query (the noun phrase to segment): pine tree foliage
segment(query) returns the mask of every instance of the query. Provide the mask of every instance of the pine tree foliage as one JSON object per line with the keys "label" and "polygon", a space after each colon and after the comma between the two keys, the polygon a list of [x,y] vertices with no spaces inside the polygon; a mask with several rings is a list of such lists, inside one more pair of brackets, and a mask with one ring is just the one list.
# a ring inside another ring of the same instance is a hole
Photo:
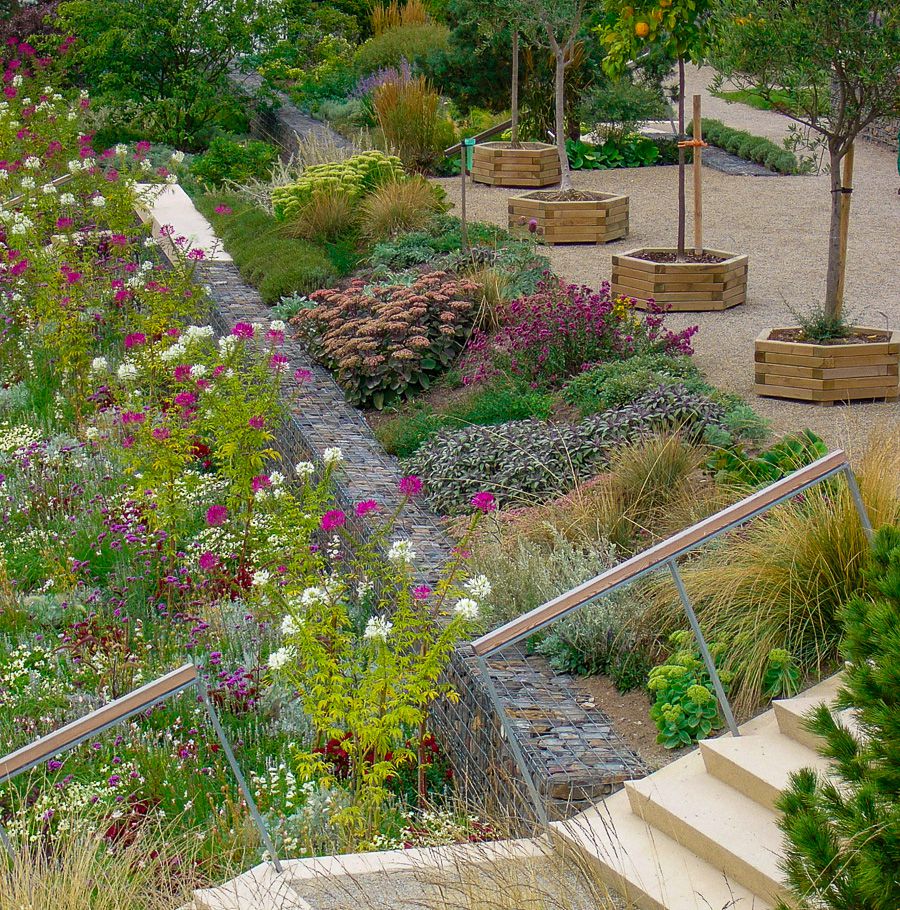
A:
{"label": "pine tree foliage", "polygon": [[898,910],[900,906],[900,527],[883,527],[876,536],[866,592],[853,596],[841,613],[845,634],[842,650],[848,664],[837,706],[855,711],[852,730],[823,705],[809,719],[807,727],[823,740],[822,752],[832,763],[828,782],[808,768],[792,775],[791,783],[777,805],[784,814],[780,825],[786,836],[785,870],[798,907],[808,910]]}

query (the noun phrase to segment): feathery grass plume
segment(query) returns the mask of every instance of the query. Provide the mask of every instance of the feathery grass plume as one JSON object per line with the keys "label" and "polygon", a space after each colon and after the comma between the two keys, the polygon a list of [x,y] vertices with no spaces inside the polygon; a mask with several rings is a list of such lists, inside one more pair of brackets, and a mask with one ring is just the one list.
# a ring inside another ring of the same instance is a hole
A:
{"label": "feathery grass plume", "polygon": [[376,88],[373,95],[373,103],[378,125],[383,136],[386,149],[400,157],[406,167],[413,170],[424,171],[434,162],[441,151],[443,142],[447,139],[439,95],[429,84],[424,75],[407,80],[383,83]]}
{"label": "feathery grass plume", "polygon": [[358,222],[358,204],[345,193],[339,190],[324,190],[314,193],[298,214],[290,221],[285,230],[288,235],[318,242],[328,242],[347,237],[356,231]]}
{"label": "feathery grass plume", "polygon": [[407,179],[390,181],[378,187],[365,198],[360,209],[362,233],[371,241],[382,241],[406,232],[420,230],[426,227],[435,213],[441,209],[441,204],[429,182],[418,174]]}
{"label": "feathery grass plume", "polygon": [[[862,570],[870,550],[849,490],[842,477],[814,487],[709,546],[682,567],[682,576],[707,639],[728,645],[721,662],[723,668],[735,674],[730,693],[738,710],[746,713],[760,703],[770,652],[777,647],[789,651],[805,673],[821,674],[837,659],[841,630],[837,618],[841,605],[863,586]],[[866,450],[855,466],[862,496],[875,528],[900,521],[900,428],[871,436]],[[661,576],[652,583],[649,610],[640,620],[643,629],[656,637],[686,626],[683,609],[670,581]]]}
{"label": "feathery grass plume", "polygon": [[379,35],[386,31],[404,26],[417,25],[423,25],[430,21],[425,4],[420,0],[408,0],[401,6],[398,0],[392,0],[387,4],[379,2],[374,5],[370,17],[373,33]]}

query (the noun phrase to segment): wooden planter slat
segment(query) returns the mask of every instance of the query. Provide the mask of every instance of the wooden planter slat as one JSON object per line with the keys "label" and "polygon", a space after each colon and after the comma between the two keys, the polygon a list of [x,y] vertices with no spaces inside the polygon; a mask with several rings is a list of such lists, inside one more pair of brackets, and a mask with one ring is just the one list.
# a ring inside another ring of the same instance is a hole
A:
{"label": "wooden planter slat", "polygon": [[[827,405],[850,400],[895,399],[900,393],[900,340],[897,332],[892,332],[889,341],[866,344],[819,345],[770,340],[771,330],[766,330],[756,340],[755,361],[756,394],[765,396],[791,398]],[[857,327],[856,331],[875,332],[879,330]]]}
{"label": "wooden planter slat", "polygon": [[534,198],[527,195],[510,197],[508,205],[508,221],[510,229],[522,229],[521,220],[537,222],[538,232],[546,243],[596,243],[607,242],[625,237],[628,231],[628,197],[609,194],[597,194],[600,198],[589,200],[553,200]]}
{"label": "wooden planter slat", "polygon": [[706,249],[707,253],[725,257],[720,263],[655,262],[640,258],[641,253],[665,250],[662,248],[646,248],[612,257],[612,293],[635,298],[637,307],[646,309],[651,299],[667,305],[671,311],[710,311],[723,310],[746,302],[748,256],[736,256],[727,252]]}
{"label": "wooden planter slat", "polygon": [[527,143],[517,149],[511,148],[508,143],[496,142],[485,142],[474,146],[471,174],[473,181],[495,186],[545,187],[558,183],[561,175],[558,152],[555,146],[543,143]]}

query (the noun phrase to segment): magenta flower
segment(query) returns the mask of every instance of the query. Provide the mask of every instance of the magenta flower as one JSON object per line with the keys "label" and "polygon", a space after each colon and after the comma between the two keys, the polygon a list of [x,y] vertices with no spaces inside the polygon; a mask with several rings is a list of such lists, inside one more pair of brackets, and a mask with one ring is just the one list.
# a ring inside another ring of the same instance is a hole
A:
{"label": "magenta flower", "polygon": [[270,367],[276,372],[285,372],[289,365],[289,359],[287,356],[280,354],[274,354],[270,360]]}
{"label": "magenta flower", "polygon": [[217,556],[211,552],[205,551],[199,556],[199,565],[201,570],[206,571],[210,571],[216,568],[219,564],[219,560]]}
{"label": "magenta flower", "polygon": [[254,337],[254,329],[252,325],[248,323],[240,322],[235,324],[231,334],[234,336],[239,338],[250,339]]}
{"label": "magenta flower", "polygon": [[399,481],[398,486],[399,492],[403,495],[411,498],[416,496],[421,492],[423,485],[421,478],[416,475],[409,475],[404,477]]}
{"label": "magenta flower", "polygon": [[174,371],[174,379],[179,382],[185,381],[190,378],[191,373],[191,369],[190,365],[178,365]]}
{"label": "magenta flower", "polygon": [[131,333],[126,336],[124,342],[126,350],[134,347],[142,345],[146,343],[146,335],[143,333],[137,332],[139,333]]}
{"label": "magenta flower", "polygon": [[495,497],[491,493],[482,491],[474,495],[471,500],[471,505],[477,510],[486,514],[496,510],[497,506]]}
{"label": "magenta flower", "polygon": [[129,449],[133,447],[135,440],[135,436],[125,436],[122,440],[121,444],[123,448]]}
{"label": "magenta flower", "polygon": [[221,505],[213,505],[207,510],[206,517],[207,524],[210,526],[222,526],[228,517],[228,511],[226,507]]}
{"label": "magenta flower", "polygon": [[175,396],[173,400],[175,405],[182,408],[187,408],[193,406],[197,400],[197,396],[191,392],[181,392]]}
{"label": "magenta flower", "polygon": [[413,588],[412,593],[414,599],[420,601],[424,601],[430,596],[432,589],[427,585],[422,584]]}
{"label": "magenta flower", "polygon": [[310,370],[301,368],[296,370],[294,373],[294,380],[299,383],[303,383],[309,381],[313,378],[313,374]]}
{"label": "magenta flower", "polygon": [[346,521],[346,514],[341,510],[330,510],[322,516],[320,524],[322,530],[327,532],[335,530],[343,526]]}
{"label": "magenta flower", "polygon": [[251,490],[255,493],[270,486],[271,482],[269,476],[262,474],[264,475],[258,475],[251,480]]}
{"label": "magenta flower", "polygon": [[216,214],[225,215],[229,215],[233,213],[233,210],[229,206],[225,205],[217,205],[214,210]]}
{"label": "magenta flower", "polygon": [[164,427],[156,428],[152,431],[152,435],[156,440],[161,442],[171,438],[171,429]]}
{"label": "magenta flower", "polygon": [[378,511],[379,507],[378,503],[372,499],[358,502],[355,507],[355,513],[357,517],[363,517],[369,513]]}
{"label": "magenta flower", "polygon": [[202,261],[205,257],[205,251],[200,248],[192,248],[187,254],[187,259],[193,261]]}
{"label": "magenta flower", "polygon": [[73,219],[69,217],[59,217],[56,222],[56,227],[59,229],[66,229],[72,226],[74,223]]}
{"label": "magenta flower", "polygon": [[248,422],[248,426],[254,429],[261,430],[265,427],[265,418],[259,415],[249,418]]}

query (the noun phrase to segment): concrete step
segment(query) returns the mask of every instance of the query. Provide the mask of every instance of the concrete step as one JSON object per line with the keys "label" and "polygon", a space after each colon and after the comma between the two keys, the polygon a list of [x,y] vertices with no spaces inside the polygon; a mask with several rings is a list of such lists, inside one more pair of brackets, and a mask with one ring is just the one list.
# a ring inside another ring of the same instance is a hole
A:
{"label": "concrete step", "polygon": [[197,910],[311,910],[310,905],[291,887],[289,873],[279,874],[269,864],[263,864],[252,869],[224,885],[215,888],[199,889],[194,892],[194,903]]}
{"label": "concrete step", "polygon": [[695,752],[643,780],[626,783],[625,789],[634,813],[759,897],[772,903],[787,896],[779,866],[779,855],[782,838],[775,813],[708,774],[700,753]]}
{"label": "concrete step", "polygon": [[568,846],[575,848],[598,865],[601,878],[624,895],[626,899],[643,910],[720,910],[729,906],[746,910],[771,910],[772,905],[662,832],[653,828],[632,812],[627,794],[621,791],[567,822],[554,823],[553,829],[565,838]]}
{"label": "concrete step", "polygon": [[814,751],[801,743],[782,734],[774,724],[759,733],[737,737],[725,736],[700,742],[700,750],[707,773],[767,809],[774,811],[776,799],[788,785],[791,773],[807,766],[825,774],[828,768],[828,762]]}
{"label": "concrete step", "polygon": [[[774,701],[773,707],[778,726],[783,735],[792,739],[815,752],[822,746],[822,741],[817,735],[806,729],[806,723],[809,716],[824,701],[817,697],[798,697],[793,699]],[[852,730],[858,730],[853,711],[849,709],[835,713],[840,722]]]}

